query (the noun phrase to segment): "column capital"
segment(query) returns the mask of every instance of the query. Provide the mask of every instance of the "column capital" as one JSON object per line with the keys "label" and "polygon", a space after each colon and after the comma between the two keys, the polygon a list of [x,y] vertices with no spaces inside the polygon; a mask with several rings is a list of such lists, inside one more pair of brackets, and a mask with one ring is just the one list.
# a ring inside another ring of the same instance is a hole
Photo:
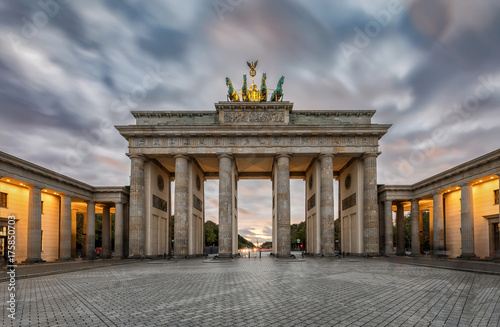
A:
{"label": "column capital", "polygon": [[96,202],[97,201],[91,200],[84,200],[85,204],[86,202],[88,206],[90,203],[90,205],[94,204],[95,206]]}
{"label": "column capital", "polygon": [[475,182],[476,181],[465,181],[467,182],[463,182],[457,185],[460,187],[461,188],[469,186],[472,187]]}
{"label": "column capital", "polygon": [[431,192],[431,195],[435,196],[437,195],[441,195],[447,192],[444,190],[435,190]]}
{"label": "column capital", "polygon": [[217,157],[220,158],[218,159],[226,157],[227,158],[233,159],[233,157],[232,153],[217,153]]}
{"label": "column capital", "polygon": [[277,153],[275,157],[277,159],[278,159],[282,157],[290,158],[291,156],[291,154],[289,153]]}
{"label": "column capital", "polygon": [[411,203],[416,202],[418,203],[420,200],[420,198],[414,198],[410,199],[410,201]]}
{"label": "column capital", "polygon": [[332,158],[334,157],[334,153],[320,153],[319,157],[318,157],[320,160],[324,158]]}
{"label": "column capital", "polygon": [[362,155],[362,159],[364,159],[370,157],[375,157],[375,158],[379,156],[382,153],[380,152],[366,152]]}
{"label": "column capital", "polygon": [[180,158],[184,158],[189,160],[191,158],[187,155],[189,154],[182,153],[181,153],[174,155],[174,159]]}
{"label": "column capital", "polygon": [[126,155],[131,159],[137,158],[139,159],[146,160],[147,158],[142,154],[133,154],[127,153]]}
{"label": "column capital", "polygon": [[40,191],[45,188],[46,188],[45,185],[35,184],[23,184],[26,186],[30,189],[39,189]]}

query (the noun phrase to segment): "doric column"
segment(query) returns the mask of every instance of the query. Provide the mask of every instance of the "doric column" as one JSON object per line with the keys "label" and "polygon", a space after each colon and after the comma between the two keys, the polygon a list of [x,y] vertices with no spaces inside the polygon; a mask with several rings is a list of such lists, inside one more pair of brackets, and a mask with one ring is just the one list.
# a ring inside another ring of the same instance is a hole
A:
{"label": "doric column", "polygon": [[364,230],[364,246],[365,254],[370,255],[379,255],[379,232],[378,213],[377,190],[377,171],[376,160],[379,153],[367,153],[363,156],[364,168],[364,220],[363,224]]}
{"label": "doric column", "polygon": [[394,245],[393,234],[392,205],[393,205],[391,200],[386,200],[384,204],[385,218],[385,255],[389,256],[394,254],[393,251]]}
{"label": "doric column", "polygon": [[60,232],[60,239],[59,237],[60,245],[60,256],[59,260],[72,260],[71,254],[72,248],[72,223],[71,200],[71,196],[65,195],[61,195],[61,209]]}
{"label": "doric column", "polygon": [[277,159],[276,181],[277,195],[277,203],[275,203],[277,210],[277,254],[281,257],[290,257],[291,253],[291,237],[290,224],[291,220],[290,217],[290,179],[289,162],[290,156],[286,154],[278,154]]}
{"label": "doric column", "polygon": [[87,217],[86,228],[86,245],[85,243],[86,251],[86,259],[93,259],[95,254],[95,201],[87,201],[87,214],[86,219]]}
{"label": "doric column", "polygon": [[232,183],[233,161],[232,155],[226,154],[222,154],[218,156],[219,160],[219,251],[219,257],[231,257],[233,253],[232,254],[233,233],[232,229],[233,215],[233,205],[232,200],[233,196],[232,192],[233,190]]}
{"label": "doric column", "polygon": [[111,256],[111,225],[110,210],[110,206],[106,204],[103,208],[102,217],[102,257],[105,258],[110,258]]}
{"label": "doric column", "polygon": [[189,195],[188,193],[189,189],[188,185],[189,181],[188,162],[188,157],[184,155],[175,155],[175,208],[174,231],[174,255],[178,257],[183,257],[188,255],[188,226],[189,216],[188,218],[189,210],[188,206],[189,204]]}
{"label": "doric column", "polygon": [[114,234],[115,232],[114,253],[114,257],[117,258],[122,258],[123,256],[123,230],[124,226],[123,219],[123,203],[119,202],[118,202],[116,203],[115,204],[115,222],[114,229],[115,227]]}
{"label": "doric column", "polygon": [[77,239],[77,209],[71,211],[71,257],[74,258],[77,256],[76,249],[77,241],[81,241]]}
{"label": "doric column", "polygon": [[28,219],[27,242],[27,259],[23,262],[27,263],[42,262],[41,255],[42,242],[41,231],[41,192],[42,188],[36,185],[29,187]]}
{"label": "doric column", "polygon": [[131,159],[130,211],[129,224],[129,258],[144,258],[145,230],[145,200],[144,195],[145,191],[144,168],[145,157],[142,155],[128,155]]}
{"label": "doric column", "polygon": [[403,203],[398,203],[397,205],[396,220],[396,230],[397,234],[396,239],[396,253],[398,256],[405,255],[405,236],[404,211],[404,207]]}
{"label": "doric column", "polygon": [[320,215],[321,237],[321,254],[328,256],[335,256],[335,241],[334,218],[334,204],[333,181],[333,155],[329,154],[323,154],[320,158],[321,179],[320,183],[321,187],[320,190]]}
{"label": "doric column", "polygon": [[411,243],[411,252],[412,256],[421,255],[420,244],[420,220],[419,203],[419,199],[412,199],[411,202],[411,238],[412,236]]}
{"label": "doric column", "polygon": [[444,225],[443,202],[443,192],[434,192],[433,195],[433,251],[433,255],[438,256],[445,255]]}
{"label": "doric column", "polygon": [[461,241],[461,248],[462,250],[461,257],[475,257],[474,242],[474,225],[473,202],[472,183],[468,182],[461,185]]}

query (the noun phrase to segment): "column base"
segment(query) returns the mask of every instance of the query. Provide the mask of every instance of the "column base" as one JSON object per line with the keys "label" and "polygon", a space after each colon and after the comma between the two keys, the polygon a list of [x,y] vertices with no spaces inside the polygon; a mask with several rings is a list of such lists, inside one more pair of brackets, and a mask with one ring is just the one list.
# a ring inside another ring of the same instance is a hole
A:
{"label": "column base", "polygon": [[139,259],[141,260],[146,259],[146,256],[142,255],[137,255],[138,254],[134,255],[130,255],[126,258],[129,259]]}
{"label": "column base", "polygon": [[466,254],[468,253],[464,253],[459,256],[456,258],[465,259],[474,259],[478,258],[474,253]]}
{"label": "column base", "polygon": [[74,261],[75,259],[71,257],[65,257],[67,258],[61,258],[55,260],[57,261]]}
{"label": "column base", "polygon": [[86,256],[81,259],[85,260],[97,260],[98,258],[97,256],[93,255],[91,256]]}
{"label": "column base", "polygon": [[218,259],[233,259],[235,256],[231,253],[220,253],[217,255]]}
{"label": "column base", "polygon": [[40,263],[44,263],[47,261],[40,259],[42,258],[28,258],[24,261],[21,262],[27,264]]}

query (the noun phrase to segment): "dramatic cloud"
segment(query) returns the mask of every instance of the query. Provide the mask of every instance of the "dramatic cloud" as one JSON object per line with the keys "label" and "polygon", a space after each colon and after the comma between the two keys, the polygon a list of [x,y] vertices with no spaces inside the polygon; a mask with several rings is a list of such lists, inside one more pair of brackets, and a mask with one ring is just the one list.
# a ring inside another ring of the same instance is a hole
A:
{"label": "dramatic cloud", "polygon": [[[129,110],[187,109],[213,109],[213,103],[225,99],[224,77],[230,76],[236,84],[247,71],[245,60],[259,60],[258,72],[267,72],[269,84],[272,88],[281,75],[286,75],[284,99],[294,102],[296,109],[377,109],[373,122],[395,124],[380,142],[382,154],[378,161],[378,183],[412,183],[498,148],[500,132],[500,67],[497,62],[500,48],[500,3],[493,1],[470,2],[466,0],[362,1],[337,2],[313,1],[216,0],[210,1],[35,1],[2,1],[0,11],[0,150],[94,185],[127,185],[130,167],[126,142],[112,126],[134,123]],[[240,184],[240,228],[247,236],[264,235],[271,222],[271,189],[268,181],[251,181]],[[292,218],[295,223],[304,219],[303,181],[292,181]],[[208,181],[206,185],[206,219],[218,220],[217,181]]]}

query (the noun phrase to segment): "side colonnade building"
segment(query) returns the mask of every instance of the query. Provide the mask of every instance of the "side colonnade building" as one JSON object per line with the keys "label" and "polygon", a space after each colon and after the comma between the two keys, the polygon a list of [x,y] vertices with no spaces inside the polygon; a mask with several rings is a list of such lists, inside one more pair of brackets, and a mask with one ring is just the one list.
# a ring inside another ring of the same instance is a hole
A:
{"label": "side colonnade building", "polygon": [[[381,228],[381,254],[390,255],[394,254],[393,243],[393,213],[396,212],[396,255],[405,255],[405,243],[404,226],[405,212],[411,213],[411,255],[419,255],[425,252],[438,256],[469,258],[485,258],[496,259],[500,258],[499,210],[500,158],[500,150],[496,150],[419,182],[412,185],[386,185],[379,187],[378,191]],[[424,212],[429,217],[428,222],[424,222],[423,217]],[[424,242],[429,243],[428,248],[424,249]]]}
{"label": "side colonnade building", "polygon": [[[7,236],[9,218],[15,220],[15,260],[19,263],[33,263],[46,261],[69,260],[78,257],[93,258],[95,253],[95,213],[102,213],[102,257],[110,258],[113,250],[114,257],[119,258],[128,256],[128,214],[129,190],[124,187],[95,187],[2,152],[0,152],[0,249],[2,253],[1,261],[7,259]],[[112,248],[111,221],[112,214],[114,214],[114,245]],[[77,239],[77,234],[83,235],[83,239]],[[77,228],[84,229],[78,234]]]}

